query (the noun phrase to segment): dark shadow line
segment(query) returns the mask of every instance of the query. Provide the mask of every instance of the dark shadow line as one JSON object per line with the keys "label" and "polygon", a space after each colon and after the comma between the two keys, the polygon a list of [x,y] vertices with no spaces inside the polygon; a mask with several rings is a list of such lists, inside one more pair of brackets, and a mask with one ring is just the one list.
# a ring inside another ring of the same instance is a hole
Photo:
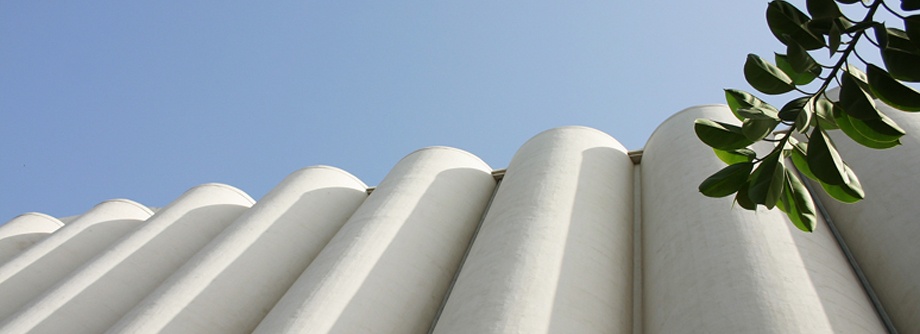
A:
{"label": "dark shadow line", "polygon": [[[497,182],[481,216],[476,228],[473,233],[466,249],[460,261],[460,264],[456,270],[452,279],[445,293],[441,303],[435,315],[432,320],[431,324],[427,333],[432,334],[441,315],[446,305],[452,291],[458,279],[466,261],[486,217],[490,210],[496,194],[502,182],[502,178],[496,178]],[[502,172],[502,177],[505,175]]]}
{"label": "dark shadow line", "polygon": [[[815,195],[815,190],[811,182],[803,182],[807,189],[811,198],[814,202],[830,231],[851,267],[855,273],[861,285],[867,294],[877,314],[880,318],[885,326],[888,333],[895,334],[899,333],[892,322],[867,278],[849,249],[836,226],[833,220],[818,196]],[[806,180],[803,174],[798,170],[793,168],[800,179]]]}

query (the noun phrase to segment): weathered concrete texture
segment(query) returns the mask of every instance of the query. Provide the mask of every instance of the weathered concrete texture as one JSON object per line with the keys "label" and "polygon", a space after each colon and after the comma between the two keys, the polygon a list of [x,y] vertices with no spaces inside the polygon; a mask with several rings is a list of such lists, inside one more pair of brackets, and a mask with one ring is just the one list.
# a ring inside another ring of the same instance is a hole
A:
{"label": "weathered concrete texture", "polygon": [[226,185],[208,184],[193,188],[153,216],[141,227],[74,272],[54,287],[19,312],[9,317],[0,327],[1,333],[97,333],[105,331],[132,307],[156,287],[226,226],[252,205],[253,200],[240,190]]}
{"label": "weathered concrete texture", "polygon": [[127,200],[111,200],[99,204],[7,263],[0,267],[0,295],[3,299],[0,303],[0,320],[8,317],[79,267],[110,246],[119,238],[131,231],[152,215],[152,211],[140,204]]}
{"label": "weathered concrete texture", "polygon": [[904,333],[920,333],[920,248],[918,238],[920,234],[920,156],[920,114],[898,111],[877,103],[884,112],[906,131],[907,135],[901,138],[902,145],[886,150],[871,149],[854,142],[839,131],[832,131],[831,136],[842,157],[859,177],[866,194],[865,200],[853,204],[840,203],[819,191],[819,196],[868,279],[899,332]]}
{"label": "weathered concrete texture", "polygon": [[51,233],[61,227],[64,224],[56,218],[40,213],[27,213],[16,217],[0,226],[0,264],[3,264],[19,254],[26,249],[45,238]]}
{"label": "weathered concrete texture", "polygon": [[111,329],[108,333],[250,333],[363,201],[367,196],[365,184],[350,174],[332,167],[319,166],[302,169],[290,175],[265,196],[144,300]]}
{"label": "weathered concrete texture", "polygon": [[632,307],[632,164],[623,147],[611,137],[596,130],[578,127],[567,127],[545,131],[524,144],[512,160],[435,329],[436,333],[631,333]]}
{"label": "weathered concrete texture", "polygon": [[477,157],[456,149],[437,147],[419,150],[400,161],[321,252],[257,328],[256,333],[423,333],[427,331],[495,186],[489,167]]}
{"label": "weathered concrete texture", "polygon": [[761,210],[753,212],[733,207],[732,198],[712,199],[698,194],[697,187],[703,179],[725,166],[695,136],[692,125],[695,118],[708,118],[729,122],[737,122],[725,106],[703,106],[682,111],[662,124],[650,138],[642,159],[642,179],[644,329],[645,333],[881,333],[885,330],[837,244],[821,220],[814,234],[804,234],[795,229],[781,212]]}

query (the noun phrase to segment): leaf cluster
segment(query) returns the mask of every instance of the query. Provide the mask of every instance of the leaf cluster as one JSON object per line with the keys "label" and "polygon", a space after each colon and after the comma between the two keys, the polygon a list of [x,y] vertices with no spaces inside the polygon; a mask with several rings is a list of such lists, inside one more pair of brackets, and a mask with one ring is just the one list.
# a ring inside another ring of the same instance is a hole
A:
{"label": "leaf cluster", "polygon": [[[920,110],[920,93],[903,82],[920,82],[920,14],[906,16],[902,13],[920,10],[920,0],[900,0],[900,11],[893,10],[882,0],[806,0],[807,14],[788,2],[779,0],[768,3],[766,19],[771,32],[786,48],[784,53],[776,53],[772,62],[753,54],[748,55],[742,71],[746,81],[761,94],[774,95],[794,92],[799,95],[778,108],[745,91],[725,89],[726,100],[732,112],[741,121],[741,126],[705,119],[696,120],[694,128],[699,139],[710,147],[727,166],[704,180],[699,187],[700,192],[709,197],[725,197],[734,194],[735,203],[746,209],[755,210],[759,204],[769,209],[776,207],[786,214],[797,228],[809,232],[814,230],[816,222],[815,205],[799,174],[817,183],[832,197],[842,202],[853,203],[864,198],[865,194],[857,177],[840,155],[827,131],[839,130],[863,146],[880,149],[898,146],[905,131],[876,107],[879,101],[899,110],[914,112]],[[883,64],[868,63],[859,55],[856,44],[868,40],[880,53]],[[904,29],[889,27],[875,18],[881,9],[903,21]],[[841,5],[861,5],[867,14],[860,20],[854,20],[842,14]],[[773,150],[760,157],[750,146],[763,141],[773,143]],[[826,92],[833,82],[841,88],[838,100],[829,99]],[[813,55],[824,49],[831,64],[822,64]],[[818,85],[812,92],[805,89]]]}

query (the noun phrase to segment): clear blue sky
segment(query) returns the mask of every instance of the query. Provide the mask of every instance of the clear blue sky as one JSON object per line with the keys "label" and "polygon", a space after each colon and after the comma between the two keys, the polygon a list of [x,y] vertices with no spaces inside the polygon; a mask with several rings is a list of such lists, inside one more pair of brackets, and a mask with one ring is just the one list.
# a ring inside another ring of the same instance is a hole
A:
{"label": "clear blue sky", "polygon": [[163,206],[194,185],[215,181],[236,186],[258,199],[292,171],[310,165],[323,164],[344,168],[370,185],[376,185],[399,159],[417,149],[435,144],[457,147],[475,154],[497,169],[505,167],[520,144],[541,131],[562,125],[585,125],[608,132],[630,149],[641,149],[655,127],[672,114],[692,105],[723,103],[722,87],[748,88],[740,71],[747,52],[770,57],[779,45],[768,32],[764,17],[767,0],[711,1],[450,1],[275,1],[271,2],[207,1],[174,2],[98,1],[0,1],[0,223],[30,210],[60,216],[76,215],[109,198],[128,198],[150,206]]}

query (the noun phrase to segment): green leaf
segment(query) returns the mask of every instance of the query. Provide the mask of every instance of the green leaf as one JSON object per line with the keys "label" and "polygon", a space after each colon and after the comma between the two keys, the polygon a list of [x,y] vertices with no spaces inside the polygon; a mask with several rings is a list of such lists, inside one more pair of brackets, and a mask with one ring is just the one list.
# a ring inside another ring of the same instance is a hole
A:
{"label": "green leaf", "polygon": [[735,89],[725,89],[725,94],[727,103],[735,116],[740,120],[745,119],[738,112],[739,109],[746,108],[762,108],[777,111],[775,107],[763,101],[751,94],[747,92]]}
{"label": "green leaf", "polygon": [[810,141],[807,148],[807,159],[808,165],[812,173],[822,182],[834,185],[842,184],[846,182],[846,175],[843,166],[843,162],[832,142],[820,127],[816,126],[809,137]]}
{"label": "green leaf", "polygon": [[742,186],[737,192],[735,196],[735,202],[739,204],[743,208],[749,210],[756,210],[756,206],[757,204],[752,201],[749,196],[749,183],[745,182]]}
{"label": "green leaf", "polygon": [[809,126],[813,112],[810,103],[812,99],[808,96],[803,96],[790,101],[781,109],[779,114],[781,119],[785,121],[794,121],[795,129],[801,132]]}
{"label": "green leaf", "polygon": [[818,70],[818,74],[820,74],[820,66],[810,55],[804,48],[797,44],[792,44],[787,46],[787,52],[790,64],[795,71],[799,73],[809,72],[811,71]]}
{"label": "green leaf", "polygon": [[772,1],[768,6],[766,14],[767,22],[771,31],[777,39],[787,45],[793,42],[797,43],[808,50],[818,49],[825,46],[823,39],[816,36],[805,27],[810,19],[810,18],[794,6],[784,1]]}
{"label": "green leaf", "polygon": [[845,72],[851,75],[856,81],[864,90],[868,90],[868,82],[867,75],[860,69],[852,65],[848,65]]}
{"label": "green leaf", "polygon": [[825,192],[835,199],[845,203],[855,203],[865,198],[865,193],[854,172],[845,164],[844,168],[847,174],[848,182],[840,185],[830,185],[822,182],[820,183]]}
{"label": "green leaf", "polygon": [[767,119],[754,119],[750,118],[744,120],[742,124],[742,133],[745,137],[753,142],[759,141],[765,138],[772,133],[772,132],[779,123],[779,120]]}
{"label": "green leaf", "polygon": [[920,48],[920,14],[906,17],[904,21],[907,37],[908,35],[909,39],[916,48]]}
{"label": "green leaf", "polygon": [[816,221],[815,207],[813,201],[804,185],[795,174],[786,169],[786,174],[782,197],[778,207],[787,214],[794,226],[805,232],[811,232],[815,229]]}
{"label": "green leaf", "polygon": [[882,49],[882,58],[892,77],[903,81],[914,82],[920,82],[920,59],[920,55],[901,49],[892,47],[889,43],[889,47]]}
{"label": "green leaf", "polygon": [[[900,49],[913,54],[916,54],[920,53],[920,49],[911,40],[907,32],[903,30],[895,28],[885,28],[884,31],[886,36],[887,44],[882,44],[883,47],[887,47]],[[876,33],[878,38],[879,31],[877,28]],[[879,24],[883,27],[885,25]]]}
{"label": "green leaf", "polygon": [[906,133],[896,123],[885,115],[880,113],[880,119],[868,120],[850,119],[850,123],[855,130],[872,140],[878,142],[896,142]]}
{"label": "green leaf", "polygon": [[724,197],[737,192],[746,181],[753,167],[753,163],[749,162],[740,163],[729,165],[709,177],[699,185],[699,191],[709,197]]}
{"label": "green leaf", "polygon": [[877,149],[885,149],[894,147],[900,144],[899,141],[885,142],[874,140],[864,135],[855,128],[852,123],[860,121],[849,116],[844,112],[834,112],[836,122],[839,127],[845,134],[858,143],[864,146]]}
{"label": "green leaf", "polygon": [[888,72],[872,64],[868,64],[867,73],[870,88],[873,94],[887,104],[897,109],[905,111],[920,111],[920,93],[913,89],[902,84],[890,76]]}
{"label": "green leaf", "polygon": [[749,54],[744,65],[744,74],[747,81],[750,85],[759,91],[768,94],[780,94],[788,92],[794,89],[793,80],[776,66],[765,61],[756,55]]}
{"label": "green leaf", "polygon": [[794,121],[798,117],[798,113],[801,112],[804,107],[805,102],[810,98],[806,96],[794,99],[786,103],[780,110],[778,114],[779,118],[784,121]]}
{"label": "green leaf", "polygon": [[806,8],[809,13],[812,17],[816,19],[821,18],[836,18],[842,16],[841,12],[834,0],[806,0]]}
{"label": "green leaf", "polygon": [[796,169],[811,180],[819,181],[817,177],[812,173],[810,168],[807,162],[807,143],[795,141],[792,145],[791,154],[791,159]]}
{"label": "green leaf", "polygon": [[815,101],[814,108],[814,113],[823,129],[838,129],[834,116],[834,104],[826,98],[822,96]]}
{"label": "green leaf", "polygon": [[821,72],[821,67],[814,67],[806,71],[800,72],[796,70],[790,61],[789,56],[780,54],[775,54],[776,66],[792,79],[793,85],[806,85],[814,80]]}
{"label": "green leaf", "polygon": [[880,50],[888,47],[889,42],[887,29],[883,23],[876,22],[872,21],[871,24],[874,31],[877,43]]}
{"label": "green leaf", "polygon": [[861,0],[836,0],[837,2],[845,4],[854,4],[860,1]]}
{"label": "green leaf", "polygon": [[842,42],[841,38],[842,32],[841,25],[835,23],[831,25],[827,34],[828,36],[828,41],[829,57],[833,57],[833,56],[839,49]]}
{"label": "green leaf", "polygon": [[[892,48],[899,49],[909,53],[918,54],[920,51],[916,44],[912,42],[907,32],[906,31],[895,28],[886,27],[884,23],[876,22],[871,22],[871,25],[874,30],[879,49]],[[906,19],[904,24],[907,24]]]}
{"label": "green leaf", "polygon": [[750,176],[750,184],[748,190],[748,196],[753,203],[765,205],[768,209],[772,209],[780,198],[782,192],[785,175],[785,168],[781,155],[781,150],[775,150],[762,160],[760,164]]}
{"label": "green leaf", "polygon": [[860,184],[856,176],[848,166],[844,162],[844,170],[847,176],[847,182],[840,185],[831,185],[820,181],[812,172],[808,165],[806,153],[807,149],[807,143],[797,142],[793,144],[791,159],[796,169],[806,177],[820,184],[827,193],[834,198],[842,202],[849,203],[853,203],[864,198],[864,193]]}
{"label": "green leaf", "polygon": [[920,0],[901,0],[901,9],[907,11],[920,9]]}
{"label": "green leaf", "polygon": [[838,39],[840,33],[845,29],[852,27],[854,25],[841,16],[836,18],[814,18],[806,23],[806,29],[817,36],[824,35],[830,35],[831,31],[836,28],[837,29]]}
{"label": "green leaf", "polygon": [[875,28],[881,25],[880,23],[873,21],[861,21],[847,27],[841,32],[849,34],[856,32],[864,30],[871,28]]}
{"label": "green leaf", "polygon": [[842,85],[840,92],[840,99],[839,106],[844,112],[857,119],[867,120],[879,118],[879,113],[876,107],[873,99],[857,81],[859,79],[845,71],[841,77]]}
{"label": "green leaf", "polygon": [[753,150],[746,148],[741,149],[727,150],[713,149],[717,157],[724,162],[729,165],[744,162],[752,162],[756,158],[756,154]]}
{"label": "green leaf", "polygon": [[772,120],[779,121],[780,119],[778,113],[775,109],[759,107],[750,107],[748,108],[741,108],[737,110],[737,113],[743,117],[743,118],[759,120]]}
{"label": "green leaf", "polygon": [[709,146],[717,149],[728,150],[744,148],[754,143],[745,137],[740,127],[733,125],[714,121],[707,119],[697,119],[694,125],[694,129],[699,139]]}

